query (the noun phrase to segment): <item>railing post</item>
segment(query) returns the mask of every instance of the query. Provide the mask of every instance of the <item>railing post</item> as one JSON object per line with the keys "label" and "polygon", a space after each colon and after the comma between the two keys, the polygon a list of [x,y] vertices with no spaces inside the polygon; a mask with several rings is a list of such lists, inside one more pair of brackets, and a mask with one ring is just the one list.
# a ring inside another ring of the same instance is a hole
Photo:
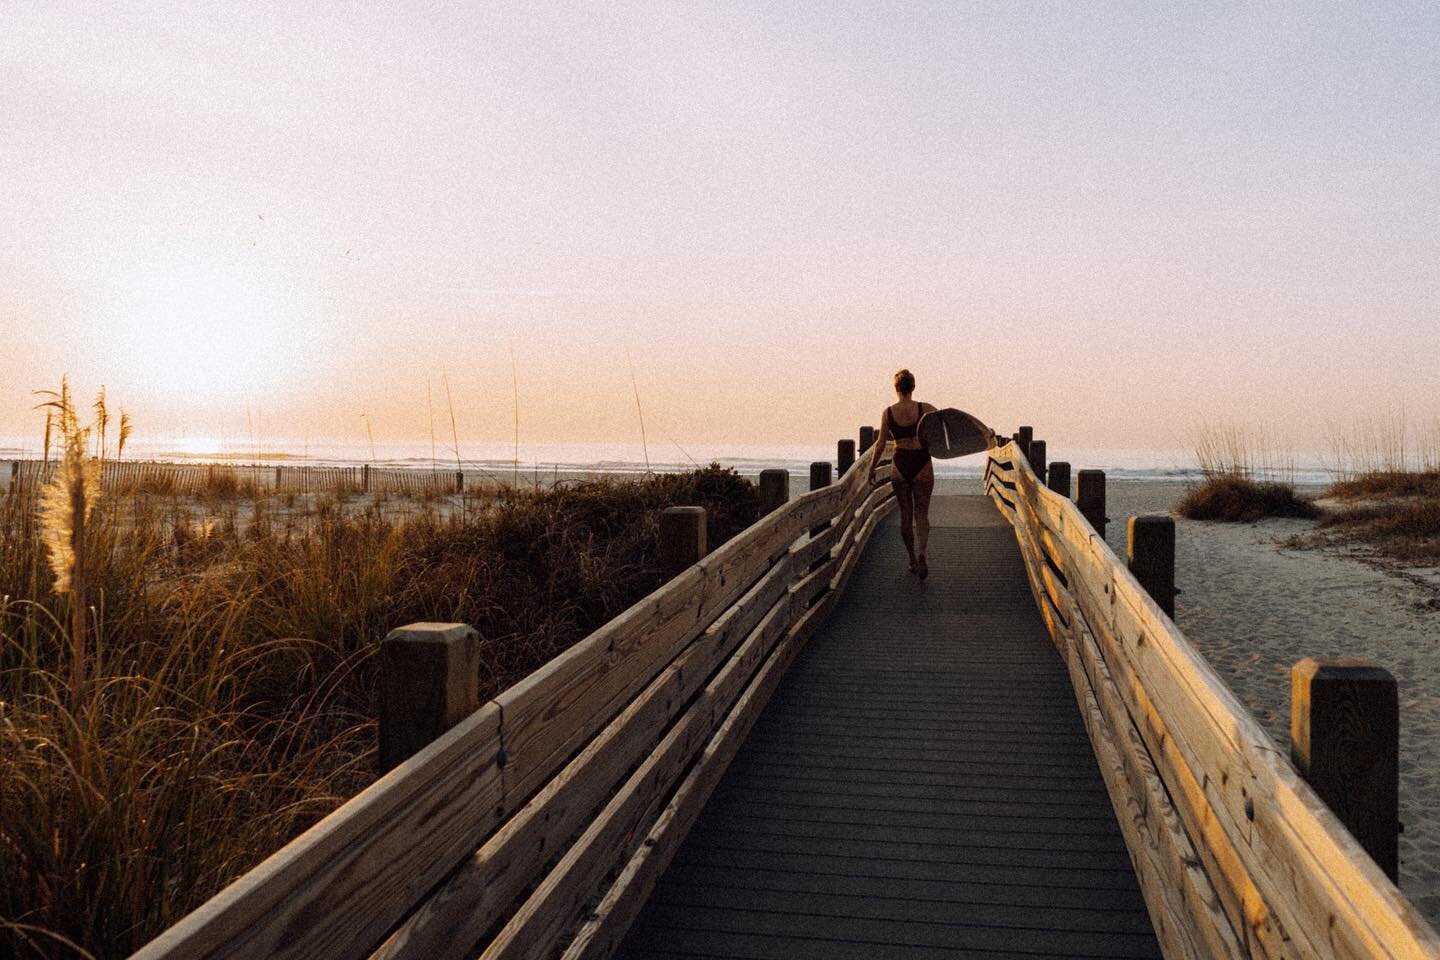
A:
{"label": "railing post", "polygon": [[[827,486],[832,482],[831,465],[828,461],[812,462],[810,469],[810,490],[815,491]],[[811,529],[810,533],[812,537],[817,536],[829,527],[830,523],[826,522]]]}
{"label": "railing post", "polygon": [[1031,467],[1037,478],[1043,480],[1046,475],[1046,440],[1032,440],[1028,443],[1027,458]]}
{"label": "railing post", "polygon": [[1030,426],[1020,426],[1014,436],[1015,441],[1019,446],[1022,454],[1028,458],[1030,445],[1033,439],[1033,428]]}
{"label": "railing post", "polygon": [[369,464],[364,464],[361,468],[361,486],[362,492],[367,493],[371,492],[371,468]]}
{"label": "railing post", "polygon": [[810,484],[808,488],[812,491],[817,490],[829,485],[832,481],[832,472],[830,463],[825,461],[813,462],[810,466]]}
{"label": "railing post", "polygon": [[707,551],[706,510],[699,506],[672,506],[662,510],[660,516],[658,559],[662,574],[667,581],[705,556]]}
{"label": "railing post", "polygon": [[480,641],[477,632],[466,624],[414,623],[391,631],[380,645],[379,662],[380,699],[378,773],[382,775],[412,756],[479,707],[479,677]]}
{"label": "railing post", "polygon": [[870,449],[874,444],[876,437],[876,429],[872,426],[861,426],[859,429],[859,450],[862,455]]}
{"label": "railing post", "polygon": [[759,477],[759,516],[762,517],[779,508],[788,500],[789,472],[784,469],[773,468],[761,470]]}
{"label": "railing post", "polygon": [[854,463],[856,458],[856,442],[851,439],[840,439],[837,444],[837,475],[843,477]]}
{"label": "railing post", "polygon": [[1092,469],[1083,469],[1078,472],[1076,479],[1076,500],[1079,511],[1104,540],[1108,518],[1106,516],[1106,476],[1104,470]]}
{"label": "railing post", "polygon": [[1173,519],[1166,515],[1130,516],[1127,528],[1127,553],[1129,570],[1167,616],[1174,617],[1175,532]]}
{"label": "railing post", "polygon": [[1058,461],[1050,464],[1048,468],[1048,476],[1047,485],[1049,489],[1068,499],[1071,495],[1071,465],[1064,461]]}
{"label": "railing post", "polygon": [[1291,758],[1301,774],[1393,882],[1398,882],[1398,842],[1399,820],[1398,781],[1399,728],[1396,678],[1370,659],[1343,657],[1300,660],[1291,669]]}

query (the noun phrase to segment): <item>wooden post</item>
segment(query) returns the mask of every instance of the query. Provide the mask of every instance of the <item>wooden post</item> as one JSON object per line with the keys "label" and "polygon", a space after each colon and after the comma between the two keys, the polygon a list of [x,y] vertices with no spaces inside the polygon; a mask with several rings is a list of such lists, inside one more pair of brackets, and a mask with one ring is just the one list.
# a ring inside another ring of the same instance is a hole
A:
{"label": "wooden post", "polygon": [[1030,426],[1020,426],[1015,436],[1015,441],[1019,445],[1022,455],[1029,457],[1029,448],[1033,438],[1033,428]]}
{"label": "wooden post", "polygon": [[1175,531],[1173,518],[1161,515],[1130,516],[1127,528],[1127,553],[1129,570],[1160,607],[1165,614],[1173,618],[1174,608]]}
{"label": "wooden post", "polygon": [[1092,469],[1081,469],[1076,476],[1076,500],[1079,511],[1103,539],[1105,535],[1107,522],[1106,511],[1106,478],[1104,470]]}
{"label": "wooden post", "polygon": [[480,638],[469,625],[448,623],[415,623],[391,631],[381,644],[379,654],[380,707],[377,770],[381,776],[429,744],[479,707]]}
{"label": "wooden post", "polygon": [[706,510],[699,506],[675,506],[662,509],[660,516],[658,559],[662,574],[667,581],[705,556],[707,551]]}
{"label": "wooden post", "polygon": [[18,485],[21,466],[20,461],[12,461],[9,489],[14,492]]}
{"label": "wooden post", "polygon": [[283,466],[276,466],[275,471],[275,489],[278,493],[282,488],[282,474]]}
{"label": "wooden post", "polygon": [[[812,462],[810,469],[810,491],[816,491],[832,483],[831,466],[830,462]],[[812,537],[817,536],[829,527],[830,523],[826,522],[811,529],[810,533]]]}
{"label": "wooden post", "polygon": [[788,499],[789,475],[788,469],[771,469],[761,470],[759,478],[759,516],[763,517],[783,505]]}
{"label": "wooden post", "polygon": [[455,491],[458,493],[462,493],[464,488],[464,476],[463,471],[457,470],[455,473]]}
{"label": "wooden post", "polygon": [[876,429],[872,426],[861,426],[859,429],[859,450],[862,455],[866,452],[874,445],[876,437]]}
{"label": "wooden post", "polygon": [[1050,464],[1048,468],[1048,476],[1047,485],[1050,490],[1054,491],[1067,498],[1071,497],[1071,465],[1064,461],[1058,461]]}
{"label": "wooden post", "polygon": [[837,475],[844,476],[856,460],[856,441],[849,439],[839,439],[837,446]]}
{"label": "wooden post", "polygon": [[1395,678],[1372,660],[1361,658],[1305,658],[1292,666],[1291,757],[1300,773],[1393,882],[1398,882],[1398,833],[1399,829],[1398,776],[1399,733],[1397,684]]}
{"label": "wooden post", "polygon": [[1046,440],[1031,440],[1028,445],[1027,458],[1036,477],[1043,480],[1046,475]]}
{"label": "wooden post", "polygon": [[361,468],[361,488],[362,492],[369,493],[371,489],[371,468],[369,464],[364,464]]}

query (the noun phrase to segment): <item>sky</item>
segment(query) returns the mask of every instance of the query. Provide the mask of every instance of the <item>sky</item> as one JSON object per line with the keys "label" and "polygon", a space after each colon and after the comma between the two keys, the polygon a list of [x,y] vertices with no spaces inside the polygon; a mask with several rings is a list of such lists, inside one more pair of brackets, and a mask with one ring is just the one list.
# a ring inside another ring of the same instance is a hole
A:
{"label": "sky", "polygon": [[453,405],[462,442],[510,441],[518,402],[522,443],[629,443],[637,438],[636,393],[651,433],[690,443],[823,443],[877,420],[897,367],[914,370],[919,400],[970,410],[1006,433],[1024,421],[1052,444],[1164,448],[1198,424],[1260,422],[1272,433],[1317,438],[1337,425],[1400,410],[1413,423],[1440,417],[1440,3],[428,3],[332,5],[0,0],[0,436],[39,435],[33,392],[69,380],[86,397],[101,386],[135,418],[137,438],[260,434],[268,447],[310,437],[359,442],[421,440]]}

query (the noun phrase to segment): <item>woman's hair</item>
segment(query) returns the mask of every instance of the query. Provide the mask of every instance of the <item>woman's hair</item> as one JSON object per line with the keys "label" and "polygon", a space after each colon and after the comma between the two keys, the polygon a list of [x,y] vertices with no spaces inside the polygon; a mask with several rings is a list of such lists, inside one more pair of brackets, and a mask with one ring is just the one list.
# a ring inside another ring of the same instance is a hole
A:
{"label": "woman's hair", "polygon": [[902,394],[908,394],[912,393],[915,387],[915,379],[913,374],[907,369],[902,369],[894,374],[894,386],[897,391]]}

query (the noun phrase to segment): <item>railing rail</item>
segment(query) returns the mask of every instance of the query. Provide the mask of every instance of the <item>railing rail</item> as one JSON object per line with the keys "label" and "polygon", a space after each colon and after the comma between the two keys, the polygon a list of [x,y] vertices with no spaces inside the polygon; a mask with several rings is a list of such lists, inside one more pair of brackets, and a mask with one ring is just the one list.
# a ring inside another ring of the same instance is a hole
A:
{"label": "railing rail", "polygon": [[789,501],[513,687],[503,692],[143,948],[140,960],[219,958],[512,957],[604,958],[614,949],[788,665],[839,596],[867,540],[894,503],[888,484],[870,487],[864,457],[836,483]]}
{"label": "railing rail", "polygon": [[1310,788],[1250,714],[1139,584],[1071,500],[1044,486],[1017,439],[991,450],[985,473],[985,490],[1014,526],[1037,603],[1068,670],[1165,956],[1170,957],[1440,957],[1440,938]]}

